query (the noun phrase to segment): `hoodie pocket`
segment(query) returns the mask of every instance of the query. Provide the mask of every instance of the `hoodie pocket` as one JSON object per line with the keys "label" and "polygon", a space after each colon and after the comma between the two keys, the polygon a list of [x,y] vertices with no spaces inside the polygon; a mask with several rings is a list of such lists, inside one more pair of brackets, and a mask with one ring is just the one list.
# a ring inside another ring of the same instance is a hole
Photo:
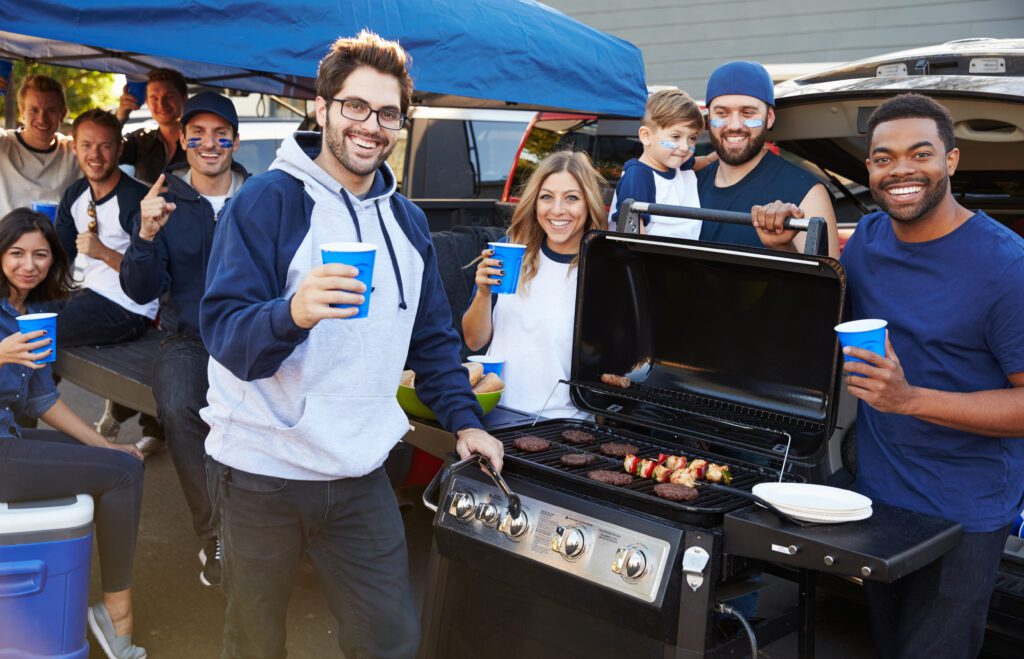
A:
{"label": "hoodie pocket", "polygon": [[278,455],[287,456],[288,461],[304,468],[337,478],[364,475],[380,464],[390,449],[405,433],[409,425],[394,396],[338,396],[318,394],[307,394],[302,415],[294,426],[273,428],[279,445]]}

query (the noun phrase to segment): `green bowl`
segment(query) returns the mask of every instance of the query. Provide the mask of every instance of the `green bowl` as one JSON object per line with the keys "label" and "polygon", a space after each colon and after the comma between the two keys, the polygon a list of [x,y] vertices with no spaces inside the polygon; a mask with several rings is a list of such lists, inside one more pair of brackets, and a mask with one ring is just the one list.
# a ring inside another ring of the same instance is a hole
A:
{"label": "green bowl", "polygon": [[[419,400],[414,388],[400,384],[397,392],[397,399],[402,409],[408,414],[425,419],[436,420],[434,412]],[[483,410],[484,415],[490,413],[497,405],[504,390],[500,391],[476,394],[477,399]]]}

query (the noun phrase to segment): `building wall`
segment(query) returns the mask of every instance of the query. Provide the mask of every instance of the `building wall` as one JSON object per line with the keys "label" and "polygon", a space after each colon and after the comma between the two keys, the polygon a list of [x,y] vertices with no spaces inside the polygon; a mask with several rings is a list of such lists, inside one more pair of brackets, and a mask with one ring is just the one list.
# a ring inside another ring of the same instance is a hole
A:
{"label": "building wall", "polygon": [[588,25],[631,42],[642,49],[648,85],[676,85],[702,99],[708,75],[718,65],[732,59],[751,59],[767,64],[844,62],[893,51],[973,37],[1024,37],[1024,0],[813,0],[629,0],[541,0],[551,6]]}

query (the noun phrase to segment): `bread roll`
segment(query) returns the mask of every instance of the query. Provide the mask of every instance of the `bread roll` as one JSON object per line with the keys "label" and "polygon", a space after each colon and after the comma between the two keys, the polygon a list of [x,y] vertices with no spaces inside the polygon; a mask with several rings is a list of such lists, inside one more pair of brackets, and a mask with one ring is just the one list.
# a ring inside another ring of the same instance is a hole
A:
{"label": "bread roll", "polygon": [[484,373],[484,367],[482,363],[474,362],[463,363],[463,367],[467,369],[469,375],[469,379],[471,387],[477,385],[483,377]]}
{"label": "bread roll", "polygon": [[415,373],[413,370],[404,370],[401,377],[400,384],[406,386],[410,387],[414,387]]}
{"label": "bread roll", "polygon": [[481,379],[473,388],[474,393],[489,393],[503,390],[504,384],[502,380],[494,373],[489,373]]}

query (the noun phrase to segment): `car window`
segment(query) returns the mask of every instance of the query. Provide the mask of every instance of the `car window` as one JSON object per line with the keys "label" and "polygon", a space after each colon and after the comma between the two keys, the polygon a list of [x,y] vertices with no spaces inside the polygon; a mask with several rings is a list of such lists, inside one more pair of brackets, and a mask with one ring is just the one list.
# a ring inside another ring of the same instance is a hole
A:
{"label": "car window", "polygon": [[253,175],[266,172],[276,156],[276,152],[283,140],[279,139],[258,139],[254,140],[242,140],[239,147],[234,156],[234,160],[242,165]]}

